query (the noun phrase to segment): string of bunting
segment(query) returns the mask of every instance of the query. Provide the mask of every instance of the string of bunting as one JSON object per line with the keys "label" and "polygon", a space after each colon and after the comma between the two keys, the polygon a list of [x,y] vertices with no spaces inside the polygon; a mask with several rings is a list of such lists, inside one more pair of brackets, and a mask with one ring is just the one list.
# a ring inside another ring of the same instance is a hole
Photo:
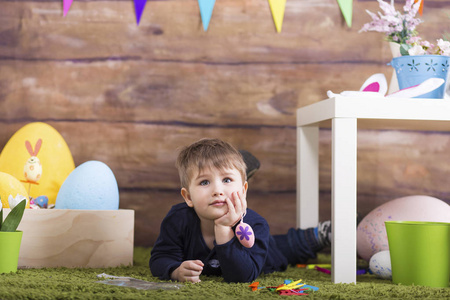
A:
{"label": "string of bunting", "polygon": [[[285,12],[286,0],[268,0],[269,5],[276,30],[279,34],[281,32]],[[198,0],[199,9],[204,31],[208,29],[215,3],[215,0]],[[348,27],[352,27],[353,0],[337,0],[339,7]],[[144,11],[147,0],[133,0],[135,9],[136,19],[137,25],[139,25],[143,11]],[[66,16],[72,4],[73,0],[63,0],[63,16]],[[421,16],[423,13],[423,0],[421,3],[419,11]],[[395,0],[391,0],[392,5]],[[415,3],[420,0],[414,0]]]}

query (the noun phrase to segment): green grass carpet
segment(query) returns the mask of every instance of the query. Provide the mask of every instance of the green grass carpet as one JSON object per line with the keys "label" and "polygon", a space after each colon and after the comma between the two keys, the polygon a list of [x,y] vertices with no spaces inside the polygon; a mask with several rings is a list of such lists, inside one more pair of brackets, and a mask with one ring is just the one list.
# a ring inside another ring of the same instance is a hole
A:
{"label": "green grass carpet", "polygon": [[[89,269],[48,268],[42,269],[22,269],[14,273],[0,275],[0,299],[146,299],[268,299],[284,297],[265,289],[252,292],[247,283],[233,284],[224,283],[220,277],[201,277],[202,282],[195,284],[186,283],[180,290],[138,290],[133,288],[113,286],[97,283],[97,274],[105,273],[116,276],[125,276],[148,281],[161,281],[151,276],[148,266],[149,249],[141,248],[136,248],[134,255],[134,267],[128,267]],[[274,273],[260,276],[256,281],[260,281],[260,286],[274,286],[282,284],[285,279],[296,280],[301,279],[307,284],[319,287],[319,291],[309,294],[308,299],[409,299],[450,299],[450,288],[431,288],[427,287],[394,285],[391,281],[379,279],[373,275],[357,275],[358,284],[331,284],[331,276],[317,271],[293,267],[289,267],[287,271]],[[323,254],[318,257],[318,262],[329,262],[329,255]]]}

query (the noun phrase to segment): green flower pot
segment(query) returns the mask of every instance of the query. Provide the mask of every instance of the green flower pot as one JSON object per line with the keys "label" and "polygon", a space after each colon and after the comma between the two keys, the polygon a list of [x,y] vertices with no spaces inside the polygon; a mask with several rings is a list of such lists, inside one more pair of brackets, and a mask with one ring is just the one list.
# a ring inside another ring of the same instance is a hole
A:
{"label": "green flower pot", "polygon": [[428,222],[398,221],[385,221],[391,260],[393,282],[397,284],[426,286],[433,287],[448,287],[450,276],[450,223]]}
{"label": "green flower pot", "polygon": [[0,274],[4,273],[17,272],[19,254],[23,231],[9,232],[0,232]]}

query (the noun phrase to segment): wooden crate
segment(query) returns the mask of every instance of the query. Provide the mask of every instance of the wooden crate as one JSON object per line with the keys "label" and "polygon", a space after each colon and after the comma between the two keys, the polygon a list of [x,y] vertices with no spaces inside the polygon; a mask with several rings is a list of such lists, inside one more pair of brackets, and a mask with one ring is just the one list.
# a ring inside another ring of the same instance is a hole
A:
{"label": "wooden crate", "polygon": [[[133,261],[134,231],[134,210],[80,210],[58,209],[44,209],[38,210],[26,209],[21,223],[17,229],[23,231],[23,235],[19,257],[19,268],[62,267],[86,267],[91,268],[125,266],[132,265]],[[10,209],[4,209],[4,217],[9,213]]]}

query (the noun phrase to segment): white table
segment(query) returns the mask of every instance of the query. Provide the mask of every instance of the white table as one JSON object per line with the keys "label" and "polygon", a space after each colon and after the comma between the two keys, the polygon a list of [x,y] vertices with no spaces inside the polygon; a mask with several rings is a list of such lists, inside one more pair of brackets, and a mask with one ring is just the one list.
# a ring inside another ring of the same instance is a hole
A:
{"label": "white table", "polygon": [[450,100],[440,99],[416,99],[373,97],[345,97],[341,95],[315,103],[297,110],[297,226],[301,228],[316,227],[318,222],[319,202],[319,127],[329,127],[331,119],[332,137],[332,187],[331,191],[332,207],[332,283],[356,283],[357,255],[356,249],[357,175],[357,128],[408,129],[435,130],[450,131]]}

